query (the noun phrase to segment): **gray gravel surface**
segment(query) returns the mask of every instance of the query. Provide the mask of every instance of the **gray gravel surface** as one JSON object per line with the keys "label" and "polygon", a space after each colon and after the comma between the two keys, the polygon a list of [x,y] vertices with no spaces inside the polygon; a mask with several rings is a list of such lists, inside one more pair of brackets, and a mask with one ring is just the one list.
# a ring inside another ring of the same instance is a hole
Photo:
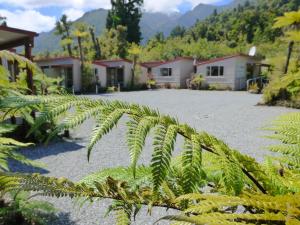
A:
{"label": "gray gravel surface", "polygon": [[[180,122],[185,122],[200,130],[204,130],[222,139],[231,146],[261,161],[266,153],[265,148],[273,142],[263,137],[269,133],[261,128],[266,126],[279,115],[297,110],[278,107],[255,106],[261,99],[261,95],[254,95],[243,92],[227,92],[176,90],[157,90],[149,91],[96,95],[88,96],[94,99],[103,98],[111,100],[116,99],[145,105],[159,109],[161,113],[168,114],[178,118]],[[124,118],[116,129],[102,139],[95,147],[90,162],[87,162],[85,146],[90,132],[94,125],[92,120],[88,121],[71,133],[76,140],[56,143],[24,150],[24,154],[30,158],[46,164],[46,169],[38,170],[18,165],[11,165],[15,170],[29,172],[40,172],[48,176],[66,177],[74,181],[78,181],[89,174],[107,167],[124,166],[129,165],[129,156],[124,136],[126,131]],[[86,205],[79,209],[72,201],[66,198],[60,199],[49,199],[61,211],[59,219],[52,224],[70,225],[115,224],[113,217],[102,218],[110,201],[107,200]],[[151,224],[166,213],[162,208],[154,210],[152,216],[147,216],[145,208],[134,224],[141,225]],[[152,154],[151,141],[148,138],[140,163],[148,163]],[[180,140],[176,147],[176,152],[180,151]]]}

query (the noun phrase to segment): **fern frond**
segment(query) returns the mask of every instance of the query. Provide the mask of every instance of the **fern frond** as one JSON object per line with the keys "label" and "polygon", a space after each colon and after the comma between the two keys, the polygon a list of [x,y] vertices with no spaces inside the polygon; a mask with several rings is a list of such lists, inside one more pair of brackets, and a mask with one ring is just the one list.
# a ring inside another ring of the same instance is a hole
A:
{"label": "fern frond", "polygon": [[202,153],[201,144],[199,140],[197,135],[192,135],[190,140],[185,139],[185,148],[184,146],[185,152],[184,150],[182,158],[183,174],[183,188],[185,192],[186,193],[190,193],[194,191],[198,192],[197,191],[199,183],[200,184],[202,177],[203,172],[202,171]]}
{"label": "fern frond", "polygon": [[136,174],[136,166],[140,155],[144,147],[146,138],[151,128],[155,127],[158,123],[159,121],[157,117],[153,117],[147,116],[141,119],[137,118],[133,120],[132,120],[127,123],[128,128],[127,137],[127,141],[129,149],[131,160],[131,165],[133,169],[133,175],[135,178]]}
{"label": "fern frond", "polygon": [[88,146],[88,156],[87,154],[88,160],[89,160],[91,152],[95,144],[101,139],[103,135],[107,134],[117,123],[122,116],[124,115],[125,111],[124,109],[116,109],[107,115],[103,118],[101,124],[97,125],[99,126],[93,129],[92,136],[90,142]]}
{"label": "fern frond", "polygon": [[167,126],[169,127],[161,126],[157,127],[154,138],[154,152],[153,152],[151,164],[154,188],[156,191],[165,178],[169,169],[170,165],[171,155],[174,148],[174,144],[176,139],[178,128],[178,126],[174,125]]}

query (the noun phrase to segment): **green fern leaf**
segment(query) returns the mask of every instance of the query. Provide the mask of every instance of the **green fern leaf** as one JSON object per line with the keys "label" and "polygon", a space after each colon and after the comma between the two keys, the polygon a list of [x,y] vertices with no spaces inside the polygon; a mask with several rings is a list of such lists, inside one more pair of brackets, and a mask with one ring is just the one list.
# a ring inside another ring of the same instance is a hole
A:
{"label": "green fern leaf", "polygon": [[170,162],[172,153],[178,130],[178,126],[176,125],[171,125],[167,127],[163,126],[161,126],[157,127],[155,134],[154,141],[154,152],[152,156],[151,166],[152,170],[153,181],[154,189],[157,190],[165,178],[170,167]]}
{"label": "green fern leaf", "polygon": [[90,155],[93,148],[96,143],[115,126],[121,117],[122,117],[126,110],[122,109],[117,109],[106,115],[102,115],[102,122],[93,130],[92,137],[90,141],[87,150],[88,148],[88,156],[87,154],[88,160],[90,159]]}

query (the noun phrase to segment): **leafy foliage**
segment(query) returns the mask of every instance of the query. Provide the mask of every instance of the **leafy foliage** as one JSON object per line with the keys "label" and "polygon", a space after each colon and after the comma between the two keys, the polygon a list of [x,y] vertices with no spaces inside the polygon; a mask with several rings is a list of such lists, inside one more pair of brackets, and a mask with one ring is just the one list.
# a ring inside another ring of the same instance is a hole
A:
{"label": "leafy foliage", "polygon": [[47,202],[43,201],[34,200],[30,197],[28,192],[10,192],[10,201],[3,204],[0,209],[0,224],[20,225],[44,225],[48,224],[51,219],[53,219],[56,210],[53,205]]}
{"label": "leafy foliage", "polygon": [[[43,106],[43,110],[36,119],[32,131],[36,129],[45,121],[54,119],[63,115],[65,119],[58,125],[54,132],[50,131],[50,137],[61,132],[65,129],[72,129],[90,118],[94,118],[96,123],[88,149],[88,157],[95,145],[103,136],[111,131],[122,117],[126,115],[128,130],[127,136],[131,159],[131,166],[127,168],[118,167],[104,170],[88,176],[78,183],[74,183],[64,178],[56,178],[44,177],[37,174],[29,175],[1,173],[0,180],[2,189],[7,191],[14,190],[38,191],[46,195],[58,197],[67,196],[72,198],[81,197],[91,200],[109,198],[116,200],[108,210],[116,215],[119,224],[129,224],[130,219],[139,211],[141,205],[147,205],[150,211],[153,206],[172,208],[184,211],[182,215],[169,216],[162,219],[176,220],[194,224],[241,224],[245,223],[254,224],[297,224],[299,220],[299,206],[296,200],[300,189],[299,179],[298,138],[300,118],[298,113],[278,120],[271,129],[277,132],[274,137],[285,143],[281,146],[270,147],[272,151],[281,152],[282,156],[270,158],[263,164],[257,163],[254,159],[228,147],[225,143],[206,133],[198,132],[185,124],[181,124],[175,119],[143,106],[115,101],[93,100],[85,97],[65,96],[23,96],[19,95],[9,97],[1,101],[1,107],[7,111],[17,113],[22,107],[37,108]],[[152,160],[149,167],[139,166],[138,161],[147,137],[153,129],[154,135]],[[182,152],[179,157],[173,158],[173,152],[178,136],[184,139],[185,144]]]}
{"label": "leafy foliage", "polygon": [[128,32],[127,31],[126,40],[130,43],[134,43],[139,44],[142,38],[141,35],[139,23],[142,15],[140,7],[142,6],[143,2],[143,0],[131,0],[125,1],[115,0],[111,0],[112,8],[108,13],[106,27],[109,31],[112,28],[117,29],[118,26],[125,26]]}
{"label": "leafy foliage", "polygon": [[14,131],[16,127],[17,126],[6,124],[0,123],[0,171],[7,171],[9,170],[8,163],[8,159],[13,159],[18,161],[24,164],[30,165],[38,167],[41,167],[41,164],[40,164],[28,159],[21,154],[16,151],[18,148],[25,147],[32,145],[32,143],[29,143],[25,144],[17,141],[11,138],[8,138],[4,136],[6,134]]}

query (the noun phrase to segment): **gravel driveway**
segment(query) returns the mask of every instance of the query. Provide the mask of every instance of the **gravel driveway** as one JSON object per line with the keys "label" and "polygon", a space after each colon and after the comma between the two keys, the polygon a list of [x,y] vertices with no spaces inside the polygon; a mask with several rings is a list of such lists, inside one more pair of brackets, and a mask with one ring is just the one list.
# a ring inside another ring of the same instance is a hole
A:
{"label": "gravel driveway", "polygon": [[[266,153],[265,148],[273,142],[262,137],[269,133],[261,129],[261,128],[268,124],[278,116],[288,112],[296,111],[296,110],[279,107],[275,107],[255,106],[261,99],[261,95],[254,95],[243,92],[227,92],[176,90],[159,90],[157,91],[147,91],[98,95],[99,96],[91,95],[90,97],[95,99],[99,98],[125,100],[123,101],[138,103],[159,109],[161,113],[169,114],[178,118],[180,122],[185,122],[193,126],[199,130],[204,130],[222,139],[231,146],[249,155],[261,160]],[[73,141],[51,144],[48,146],[40,146],[33,149],[33,151],[25,150],[22,152],[30,158],[37,160],[46,164],[46,169],[38,171],[46,175],[53,176],[66,177],[76,181],[91,173],[106,167],[112,167],[120,165],[126,166],[129,165],[129,156],[124,136],[126,131],[124,123],[120,123],[117,128],[111,133],[103,138],[96,146],[92,154],[91,161],[87,162],[85,145],[90,131],[94,125],[93,121],[88,121],[79,128],[72,132],[73,136],[77,138]],[[81,225],[104,224],[106,225],[115,224],[112,217],[103,218],[109,201],[96,202],[91,205],[86,205],[79,209],[70,199],[65,198],[61,199],[49,199],[62,211],[58,221],[53,222],[53,224],[63,224],[67,225],[72,224]],[[152,217],[146,215],[146,211],[139,216],[135,224],[141,225],[152,224],[159,217],[167,213],[162,210],[158,209],[153,212]],[[148,163],[151,157],[151,142],[148,140],[140,162],[143,163]],[[15,169],[30,172],[36,171],[31,168],[13,165]],[[178,152],[181,146],[179,145],[176,147]]]}

